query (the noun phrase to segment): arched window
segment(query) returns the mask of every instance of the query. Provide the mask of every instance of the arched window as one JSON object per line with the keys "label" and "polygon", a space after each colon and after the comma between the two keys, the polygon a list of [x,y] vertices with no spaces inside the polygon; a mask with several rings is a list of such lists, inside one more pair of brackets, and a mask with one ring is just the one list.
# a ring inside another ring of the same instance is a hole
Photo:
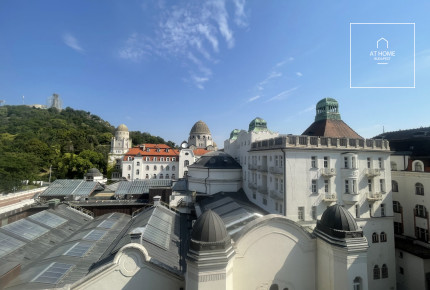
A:
{"label": "arched window", "polygon": [[392,192],[398,192],[398,185],[397,181],[393,180],[392,181]]}
{"label": "arched window", "polygon": [[379,235],[378,234],[374,232],[372,235],[372,242],[374,243],[378,243],[379,241]]}
{"label": "arched window", "polygon": [[160,174],[159,178],[162,179],[164,178],[163,174]]}
{"label": "arched window", "polygon": [[391,162],[391,170],[393,171],[397,171],[397,166],[396,162],[392,161]]}
{"label": "arched window", "polygon": [[166,167],[166,171],[169,171],[170,170],[170,166],[168,164]]}
{"label": "arched window", "polygon": [[189,160],[185,160],[184,163],[184,167],[190,166],[189,165]]}
{"label": "arched window", "polygon": [[172,166],[172,171],[175,171],[176,169],[175,165]]}
{"label": "arched window", "polygon": [[147,173],[145,177],[147,179],[149,179],[149,175]]}
{"label": "arched window", "polygon": [[423,205],[416,205],[415,210],[415,215],[419,217],[426,218],[427,216],[427,211],[425,206]]}
{"label": "arched window", "polygon": [[162,164],[160,167],[161,170],[164,170],[164,166]]}
{"label": "arched window", "polygon": [[380,279],[380,269],[378,265],[375,265],[373,269],[373,279]]}
{"label": "arched window", "polygon": [[401,204],[397,201],[393,201],[393,211],[396,213],[401,213]]}
{"label": "arched window", "polygon": [[156,174],[154,174],[153,177],[155,180],[157,178]]}
{"label": "arched window", "polygon": [[380,241],[383,242],[387,242],[387,236],[385,232],[381,232],[380,237]]}
{"label": "arched window", "polygon": [[166,174],[165,179],[169,179],[169,174]]}
{"label": "arched window", "polygon": [[388,278],[388,269],[386,265],[387,264],[383,264],[381,268],[381,274],[382,278]]}
{"label": "arched window", "polygon": [[416,183],[415,186],[415,191],[416,195],[424,195],[424,186],[420,183]]}
{"label": "arched window", "polygon": [[147,165],[146,168],[146,170],[149,170],[149,165]]}
{"label": "arched window", "polygon": [[175,174],[172,174],[172,179],[175,179]]}
{"label": "arched window", "polygon": [[157,170],[157,166],[155,164],[154,166],[154,170]]}
{"label": "arched window", "polygon": [[140,162],[138,161],[136,165],[139,166],[140,166]]}
{"label": "arched window", "polygon": [[276,284],[272,284],[269,289],[270,290],[279,290],[279,286]]}
{"label": "arched window", "polygon": [[356,277],[353,281],[353,290],[362,290],[362,279],[360,277]]}
{"label": "arched window", "polygon": [[417,160],[418,161],[414,161],[413,164],[413,170],[415,171],[422,172],[423,170],[423,163],[421,161]]}
{"label": "arched window", "polygon": [[157,157],[153,157],[153,161],[157,161]]}

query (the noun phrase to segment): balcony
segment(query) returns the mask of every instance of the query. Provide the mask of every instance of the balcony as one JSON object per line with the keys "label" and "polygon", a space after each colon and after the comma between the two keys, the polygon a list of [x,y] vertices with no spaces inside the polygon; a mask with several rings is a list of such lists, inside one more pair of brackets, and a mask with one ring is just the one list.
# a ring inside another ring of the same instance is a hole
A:
{"label": "balcony", "polygon": [[335,176],[336,174],[336,169],[334,168],[321,168],[321,175],[325,177],[330,177],[328,178]]}
{"label": "balcony", "polygon": [[282,175],[283,173],[283,168],[281,167],[270,167],[269,170],[270,173],[278,175]]}
{"label": "balcony", "polygon": [[248,188],[252,189],[256,189],[257,188],[256,184],[252,183],[253,182],[248,182]]}
{"label": "balcony", "polygon": [[360,197],[360,195],[356,193],[343,193],[342,196],[342,200],[347,204],[354,204],[358,202]]}
{"label": "balcony", "polygon": [[329,203],[336,202],[337,200],[336,194],[329,193],[325,193],[325,195],[324,195],[322,200],[325,202]]}
{"label": "balcony", "polygon": [[369,168],[366,171],[366,176],[372,178],[380,175],[381,173],[381,169],[377,169]]}
{"label": "balcony", "polygon": [[253,164],[248,164],[248,169],[251,170],[257,170],[257,165]]}
{"label": "balcony", "polygon": [[258,186],[257,190],[259,190],[257,191],[264,195],[267,195],[268,193],[267,186]]}
{"label": "balcony", "polygon": [[367,195],[367,200],[370,202],[374,202],[380,200],[382,200],[382,193],[378,192],[368,192]]}
{"label": "balcony", "polygon": [[257,168],[258,171],[267,172],[267,165],[258,165]]}
{"label": "balcony", "polygon": [[270,190],[270,197],[277,200],[283,200],[283,193],[282,193],[277,190]]}
{"label": "balcony", "polygon": [[347,178],[357,178],[358,176],[358,171],[359,173],[358,169],[352,168],[343,168],[341,169],[342,173],[342,177]]}

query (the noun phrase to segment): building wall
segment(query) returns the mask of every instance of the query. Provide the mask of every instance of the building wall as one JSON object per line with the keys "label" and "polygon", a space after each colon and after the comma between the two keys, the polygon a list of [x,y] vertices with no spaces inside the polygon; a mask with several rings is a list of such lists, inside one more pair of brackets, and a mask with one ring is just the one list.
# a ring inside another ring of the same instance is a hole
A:
{"label": "building wall", "polygon": [[188,186],[189,190],[209,194],[214,194],[222,191],[227,192],[237,192],[242,186],[241,173],[241,169],[208,169],[196,168],[190,167],[188,175]]}
{"label": "building wall", "polygon": [[[165,161],[167,157],[162,157],[164,161],[159,161],[161,157],[157,156],[157,161],[146,161],[144,157],[136,156],[130,160],[122,162],[122,177],[123,177],[129,180],[146,179],[154,179],[154,174],[156,175],[156,179],[175,179],[179,178],[179,163],[177,157],[173,157],[176,161],[172,161],[172,157],[168,156],[170,161]],[[165,178],[168,174],[169,178]]]}
{"label": "building wall", "polygon": [[[429,261],[423,259],[407,252],[396,249],[397,273],[397,290],[422,289],[426,289],[425,273],[430,272]],[[399,272],[401,267],[403,270],[403,274]]]}

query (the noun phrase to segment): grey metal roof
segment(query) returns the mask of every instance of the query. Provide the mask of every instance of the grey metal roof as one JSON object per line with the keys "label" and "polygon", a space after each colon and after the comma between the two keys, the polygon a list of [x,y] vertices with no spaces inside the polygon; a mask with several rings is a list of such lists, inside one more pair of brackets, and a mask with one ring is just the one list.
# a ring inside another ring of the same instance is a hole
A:
{"label": "grey metal roof", "polygon": [[56,179],[40,196],[42,197],[51,196],[67,196],[71,195],[76,196],[88,196],[97,188],[98,182],[79,180]]}
{"label": "grey metal roof", "polygon": [[[104,215],[93,220],[88,220],[85,225],[73,231],[69,231],[69,235],[53,247],[47,253],[46,251],[31,263],[23,267],[20,275],[9,284],[6,289],[36,289],[59,288],[63,287],[67,284],[73,283],[84,277],[90,270],[92,266],[103,254],[122,231],[130,220],[130,216],[118,213]],[[104,234],[93,240],[87,239],[88,235],[96,231]],[[113,225],[108,229],[102,227],[105,220]],[[48,276],[44,273],[50,273]],[[62,269],[65,270],[63,274]]]}
{"label": "grey metal roof", "polygon": [[207,153],[200,158],[197,162],[189,166],[189,168],[199,168],[220,169],[241,169],[242,167],[241,166],[233,157],[226,153],[219,151],[214,151],[216,152],[211,152]]}
{"label": "grey metal roof", "polygon": [[172,181],[168,179],[144,179],[146,180],[125,181],[121,181],[119,185],[117,190],[115,191],[115,195],[137,194],[141,194],[148,193],[150,188],[163,187],[170,187],[172,183]]}

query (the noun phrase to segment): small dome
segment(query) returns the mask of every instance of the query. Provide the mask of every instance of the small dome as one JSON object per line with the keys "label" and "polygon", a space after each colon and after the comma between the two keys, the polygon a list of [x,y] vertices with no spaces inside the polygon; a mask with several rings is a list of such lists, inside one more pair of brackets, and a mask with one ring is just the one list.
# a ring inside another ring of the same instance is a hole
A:
{"label": "small dome", "polygon": [[195,163],[192,165],[188,167],[191,168],[203,168],[224,169],[241,169],[242,167],[241,166],[233,157],[226,153],[219,151],[214,151],[205,154]]}
{"label": "small dome", "polygon": [[341,120],[341,117],[339,111],[339,105],[337,101],[335,99],[331,98],[324,98],[317,103],[316,108],[316,114],[315,121],[322,120],[328,120],[326,119],[335,120]]}
{"label": "small dome", "polygon": [[350,237],[354,237],[362,235],[362,232],[351,213],[342,206],[336,203],[335,205],[328,207],[324,212],[321,218],[317,223],[317,228],[323,232],[332,236],[343,238]]}
{"label": "small dome", "polygon": [[240,131],[239,129],[234,129],[230,134],[230,139],[232,140],[236,140],[238,135]]}
{"label": "small dome", "polygon": [[201,121],[196,122],[192,128],[190,132],[190,135],[195,134],[211,134],[209,129],[206,123],[200,120]]}
{"label": "small dome", "polygon": [[224,223],[220,216],[211,210],[207,210],[198,218],[193,227],[191,235],[191,241],[190,245],[191,249],[196,250],[208,250],[224,248],[230,244],[231,239],[227,231]]}
{"label": "small dome", "polygon": [[116,130],[119,131],[127,131],[128,132],[129,131],[126,125],[124,124],[120,124],[117,128]]}
{"label": "small dome", "polygon": [[249,127],[249,132],[254,131],[254,132],[267,130],[267,122],[263,119],[259,117],[257,117],[250,122]]}

